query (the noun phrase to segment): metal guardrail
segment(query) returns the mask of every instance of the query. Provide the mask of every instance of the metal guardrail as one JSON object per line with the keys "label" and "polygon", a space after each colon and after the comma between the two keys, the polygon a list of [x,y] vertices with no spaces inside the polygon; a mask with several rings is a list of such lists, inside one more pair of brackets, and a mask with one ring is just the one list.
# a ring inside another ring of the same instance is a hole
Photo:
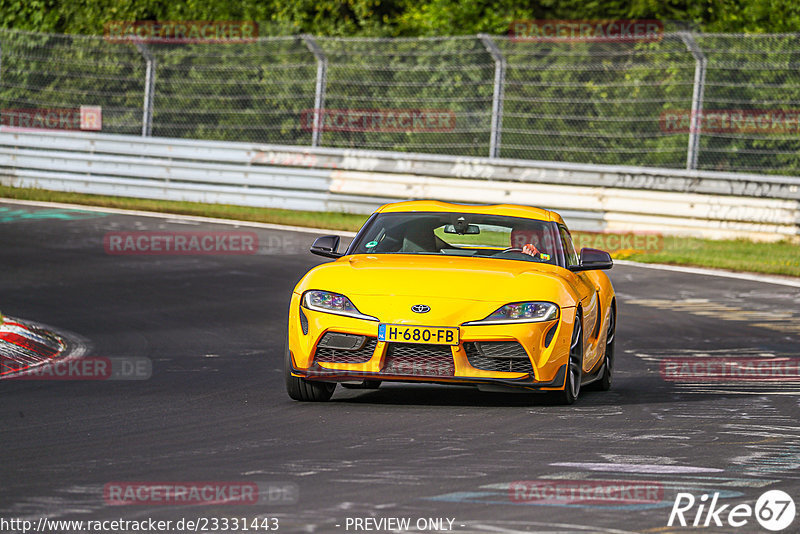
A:
{"label": "metal guardrail", "polygon": [[99,194],[324,211],[368,213],[381,204],[407,198],[437,198],[448,201],[533,204],[560,211],[574,228],[586,230],[647,230],[712,237],[751,237],[759,239],[776,239],[800,236],[800,184],[793,178],[731,173],[450,156],[177,139],[51,131],[12,131],[0,129],[0,184]]}

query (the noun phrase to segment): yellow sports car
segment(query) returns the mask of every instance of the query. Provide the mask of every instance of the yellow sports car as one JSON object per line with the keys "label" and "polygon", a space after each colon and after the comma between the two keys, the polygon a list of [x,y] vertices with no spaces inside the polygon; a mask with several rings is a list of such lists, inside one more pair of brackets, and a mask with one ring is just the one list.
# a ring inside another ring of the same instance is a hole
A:
{"label": "yellow sports car", "polygon": [[338,252],[339,236],[319,237],[310,252],[337,260],[312,268],[294,288],[290,304],[285,367],[286,386],[290,398],[303,401],[329,401],[338,383],[351,388],[376,388],[384,381],[474,385],[483,390],[547,391],[561,403],[573,404],[582,386],[592,383],[606,391],[612,382],[616,309],[614,288],[603,270],[613,267],[608,252],[585,248],[577,255],[564,220],[553,211],[518,205],[473,206],[430,201],[411,201],[382,206],[368,219],[345,252]]}

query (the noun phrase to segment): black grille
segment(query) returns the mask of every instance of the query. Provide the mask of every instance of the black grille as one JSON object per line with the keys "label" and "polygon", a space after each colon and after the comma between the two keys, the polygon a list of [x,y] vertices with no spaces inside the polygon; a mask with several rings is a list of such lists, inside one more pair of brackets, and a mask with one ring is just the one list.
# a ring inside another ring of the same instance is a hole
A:
{"label": "black grille", "polygon": [[450,346],[444,345],[389,343],[384,366],[382,372],[386,374],[412,376],[454,376],[455,368]]}
{"label": "black grille", "polygon": [[471,366],[477,369],[490,371],[524,373],[533,373],[531,362],[522,345],[515,341],[513,342],[470,342],[464,343],[464,348]]}
{"label": "black grille", "polygon": [[[315,361],[319,361],[333,363],[364,363],[370,360],[374,352],[377,342],[376,338],[371,337],[367,337],[362,347],[356,350],[351,350],[317,347],[315,355]],[[324,344],[327,336],[337,334],[329,332],[325,334],[318,344]]]}

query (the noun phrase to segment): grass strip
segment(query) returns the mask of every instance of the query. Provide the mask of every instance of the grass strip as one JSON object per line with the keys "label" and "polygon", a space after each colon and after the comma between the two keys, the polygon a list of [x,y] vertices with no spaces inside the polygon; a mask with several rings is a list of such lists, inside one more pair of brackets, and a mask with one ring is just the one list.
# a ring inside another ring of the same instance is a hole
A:
{"label": "grass strip", "polygon": [[[704,267],[766,274],[800,276],[800,245],[787,240],[770,243],[745,240],[713,240],[688,237],[666,236],[653,240],[627,240],[634,244],[629,248],[616,249],[603,244],[626,243],[625,237],[631,234],[601,234],[574,232],[576,243],[581,246],[592,246],[612,251],[612,258],[641,262]],[[0,197],[24,200],[44,201],[210,217],[336,230],[357,231],[369,216],[336,212],[314,212],[205,203],[133,198],[70,193],[28,188],[17,188],[0,185]],[[618,236],[615,242],[610,236]]]}

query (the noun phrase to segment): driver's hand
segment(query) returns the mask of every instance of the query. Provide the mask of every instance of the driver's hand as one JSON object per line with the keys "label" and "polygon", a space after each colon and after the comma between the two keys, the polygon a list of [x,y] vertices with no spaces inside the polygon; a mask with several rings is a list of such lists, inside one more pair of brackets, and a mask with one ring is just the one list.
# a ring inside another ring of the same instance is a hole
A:
{"label": "driver's hand", "polygon": [[534,257],[540,254],[540,252],[536,247],[535,245],[531,244],[527,244],[523,246],[522,251],[524,253]]}

